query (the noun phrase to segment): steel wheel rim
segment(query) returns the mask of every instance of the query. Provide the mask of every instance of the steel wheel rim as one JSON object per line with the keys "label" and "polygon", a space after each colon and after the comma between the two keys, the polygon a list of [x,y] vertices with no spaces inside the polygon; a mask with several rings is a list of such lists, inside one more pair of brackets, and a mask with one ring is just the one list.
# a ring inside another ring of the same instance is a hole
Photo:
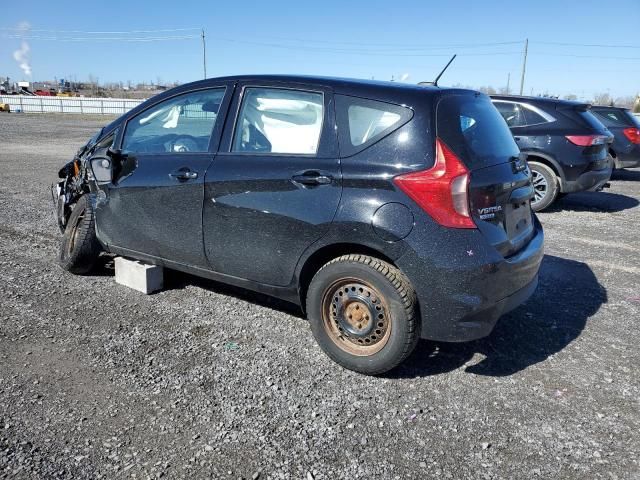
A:
{"label": "steel wheel rim", "polygon": [[381,351],[388,342],[392,326],[390,311],[384,298],[372,285],[359,279],[351,278],[344,278],[333,283],[330,287],[326,289],[323,297],[322,310],[323,323],[325,331],[334,344],[347,353],[357,356],[369,356]]}
{"label": "steel wheel rim", "polygon": [[540,173],[532,169],[532,180],[534,191],[534,200],[532,203],[536,204],[540,202],[547,195],[548,191],[548,183],[545,177]]}

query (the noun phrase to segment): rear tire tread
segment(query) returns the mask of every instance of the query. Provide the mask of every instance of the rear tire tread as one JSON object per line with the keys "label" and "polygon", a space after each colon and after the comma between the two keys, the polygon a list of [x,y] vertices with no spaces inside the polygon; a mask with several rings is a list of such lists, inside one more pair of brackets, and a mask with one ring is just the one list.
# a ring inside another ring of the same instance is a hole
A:
{"label": "rear tire tread", "polygon": [[547,194],[540,203],[534,207],[532,203],[532,210],[538,212],[547,208],[556,201],[560,188],[558,177],[552,168],[540,162],[531,161],[529,162],[529,167],[537,171],[543,175],[547,181],[548,188],[549,190]]}
{"label": "rear tire tread", "polygon": [[[318,270],[317,275],[326,268],[336,263],[344,263],[349,262],[367,265],[380,273],[388,280],[398,293],[402,300],[404,309],[408,319],[408,330],[405,341],[403,351],[390,366],[377,370],[367,370],[366,373],[370,375],[378,375],[386,372],[394,368],[404,361],[413,351],[418,342],[420,337],[419,333],[420,323],[416,313],[417,296],[407,277],[397,268],[384,261],[368,255],[358,254],[346,254],[331,260]],[[338,359],[334,358],[329,352],[328,354],[336,363],[340,363]],[[309,305],[307,305],[307,311],[309,311]]]}

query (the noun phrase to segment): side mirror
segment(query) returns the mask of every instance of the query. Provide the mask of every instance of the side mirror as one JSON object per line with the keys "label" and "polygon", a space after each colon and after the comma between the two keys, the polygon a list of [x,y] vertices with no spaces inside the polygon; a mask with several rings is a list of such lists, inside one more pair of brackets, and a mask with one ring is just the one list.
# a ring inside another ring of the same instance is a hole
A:
{"label": "side mirror", "polygon": [[104,158],[96,158],[91,160],[91,167],[95,180],[100,183],[107,183],[112,181],[112,162],[110,159],[102,157]]}

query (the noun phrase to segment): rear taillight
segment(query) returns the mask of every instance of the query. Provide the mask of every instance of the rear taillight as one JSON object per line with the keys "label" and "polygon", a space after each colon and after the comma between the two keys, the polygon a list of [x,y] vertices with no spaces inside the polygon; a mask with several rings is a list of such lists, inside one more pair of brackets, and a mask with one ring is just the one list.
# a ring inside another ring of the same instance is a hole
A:
{"label": "rear taillight", "polygon": [[586,147],[596,145],[601,145],[606,143],[610,139],[605,135],[569,135],[565,137],[567,140],[576,145]]}
{"label": "rear taillight", "polygon": [[457,156],[440,139],[436,139],[436,157],[434,166],[427,170],[401,175],[394,178],[395,184],[412,199],[427,213],[436,221],[443,226],[455,228],[477,228],[470,216],[468,188],[469,180],[469,171]]}
{"label": "rear taillight", "polygon": [[631,127],[632,128],[627,128],[623,130],[623,133],[628,140],[632,143],[636,144],[640,144],[640,129]]}

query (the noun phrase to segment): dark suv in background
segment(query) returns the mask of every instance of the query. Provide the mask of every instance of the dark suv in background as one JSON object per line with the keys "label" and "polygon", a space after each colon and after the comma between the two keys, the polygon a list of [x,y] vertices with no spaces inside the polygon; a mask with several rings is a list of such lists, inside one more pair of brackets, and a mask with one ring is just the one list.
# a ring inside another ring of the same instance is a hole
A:
{"label": "dark suv in background", "polygon": [[614,136],[614,141],[608,148],[616,169],[640,167],[640,118],[633,115],[629,109],[619,107],[593,106],[591,110],[604,125],[611,131]]}
{"label": "dark suv in background", "polygon": [[492,96],[492,101],[509,126],[521,152],[527,154],[528,162],[532,173],[535,196],[531,207],[536,211],[543,210],[553,203],[558,195],[582,191],[596,191],[603,188],[611,177],[612,166],[608,158],[608,146],[614,137],[591,112],[589,104],[547,98],[511,96]]}
{"label": "dark suv in background", "polygon": [[251,76],[210,79],[181,86],[148,100],[99,132],[59,174],[63,179],[55,187],[63,236],[60,253],[60,265],[74,273],[88,273],[102,250],[269,294],[298,304],[306,311],[315,339],[331,358],[348,368],[373,375],[391,369],[410,354],[420,337],[444,341],[467,341],[488,335],[501,315],[525,301],[535,291],[543,250],[543,231],[530,207],[533,191],[528,170],[507,127],[487,96],[475,91],[339,79],[281,76]]}

